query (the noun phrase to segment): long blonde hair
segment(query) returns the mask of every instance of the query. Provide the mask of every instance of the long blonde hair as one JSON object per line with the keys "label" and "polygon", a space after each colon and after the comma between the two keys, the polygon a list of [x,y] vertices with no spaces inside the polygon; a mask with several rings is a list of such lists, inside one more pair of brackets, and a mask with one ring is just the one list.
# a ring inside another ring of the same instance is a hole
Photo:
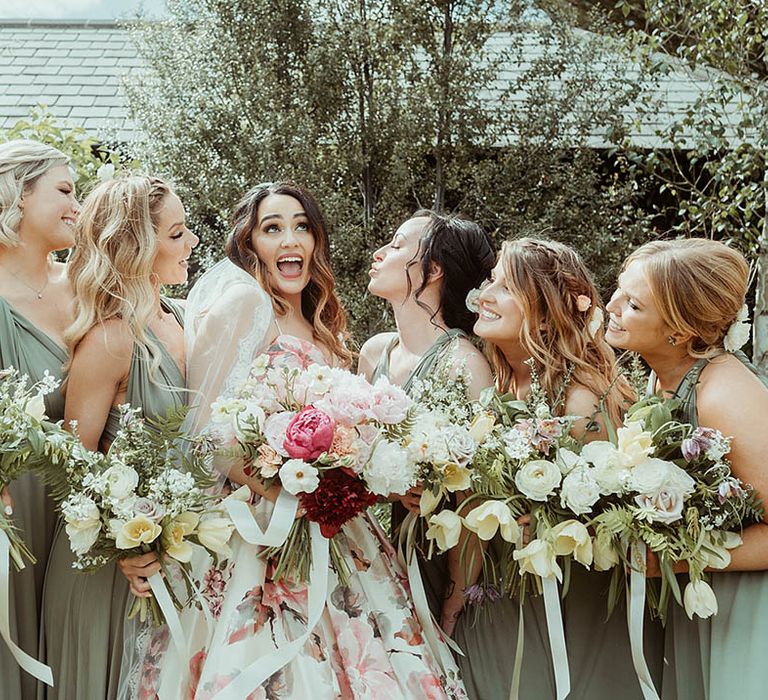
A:
{"label": "long blonde hair", "polygon": [[75,296],[75,319],[64,335],[70,353],[93,327],[111,319],[121,319],[126,323],[152,374],[162,360],[159,349],[146,332],[156,310],[156,289],[152,269],[156,254],[158,215],[164,199],[172,192],[168,184],[157,178],[134,176],[110,181],[98,185],[85,200],[77,223],[75,249],[69,260],[68,273]]}
{"label": "long blonde hair", "polygon": [[262,201],[272,194],[279,194],[292,197],[302,204],[315,244],[311,264],[310,280],[302,292],[301,299],[302,312],[305,318],[312,323],[314,336],[339,359],[344,366],[350,366],[354,357],[346,344],[349,338],[346,315],[335,289],[335,280],[330,262],[330,246],[326,223],[316,200],[306,189],[290,181],[258,184],[247,192],[236,206],[232,216],[232,230],[225,246],[225,252],[229,259],[254,277],[270,295],[276,313],[285,314],[290,307],[271,280],[266,266],[258,257],[252,246],[252,233],[258,222],[258,208]]}
{"label": "long blonde hair", "polygon": [[[634,397],[628,383],[618,372],[614,352],[605,340],[602,325],[592,334],[589,328],[592,313],[603,306],[591,275],[576,251],[558,242],[527,237],[503,243],[500,254],[506,284],[521,306],[523,318],[519,341],[533,360],[543,389],[551,401],[563,391],[566,380],[591,390],[601,398],[606,411],[613,424],[620,424],[626,406]],[[498,346],[487,341],[487,351],[496,376],[497,388],[508,392],[513,379],[512,368]],[[587,297],[591,303],[588,311],[578,309],[578,296]]]}
{"label": "long blonde hair", "polygon": [[704,239],[680,239],[676,240],[648,242],[635,251],[625,261],[623,270],[634,261],[642,261],[644,274],[659,312],[665,324],[677,332],[691,336],[686,345],[687,354],[696,358],[709,358],[724,352],[723,340],[744,304],[748,285],[749,267],[742,254],[720,242]]}
{"label": "long blonde hair", "polygon": [[22,212],[19,206],[22,196],[33,188],[37,180],[53,168],[69,164],[69,158],[56,148],[31,140],[19,139],[0,144],[0,246],[14,247],[19,244],[19,227],[22,217]]}

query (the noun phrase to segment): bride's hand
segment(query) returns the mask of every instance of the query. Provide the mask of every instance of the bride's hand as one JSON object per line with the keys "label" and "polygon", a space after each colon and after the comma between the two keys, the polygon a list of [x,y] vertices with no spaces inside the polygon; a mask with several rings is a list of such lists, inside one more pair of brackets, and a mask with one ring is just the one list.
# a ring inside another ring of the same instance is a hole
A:
{"label": "bride's hand", "polygon": [[522,542],[523,546],[527,546],[530,541],[530,528],[531,518],[530,514],[526,514],[517,518],[517,523],[521,526],[522,530]]}
{"label": "bride's hand", "polygon": [[420,512],[420,502],[423,489],[421,486],[414,486],[407,491],[404,495],[395,496],[407,510],[418,515]]}
{"label": "bride's hand", "polygon": [[147,579],[161,570],[160,562],[155,552],[150,552],[145,554],[118,560],[118,565],[122,573],[129,581],[131,592],[138,597],[151,597],[151,588]]}
{"label": "bride's hand", "polygon": [[3,512],[7,517],[13,515],[14,507],[14,503],[9,487],[5,486],[0,493],[0,501],[2,502]]}

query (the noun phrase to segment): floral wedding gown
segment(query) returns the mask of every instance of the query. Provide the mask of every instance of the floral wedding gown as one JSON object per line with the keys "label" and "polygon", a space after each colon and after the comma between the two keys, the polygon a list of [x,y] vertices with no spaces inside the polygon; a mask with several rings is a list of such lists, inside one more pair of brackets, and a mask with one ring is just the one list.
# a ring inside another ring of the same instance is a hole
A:
{"label": "floral wedding gown", "polygon": [[[427,643],[410,599],[408,580],[386,535],[372,516],[363,513],[346,524],[336,537],[351,572],[348,585],[342,585],[335,571],[330,569],[326,604],[318,625],[313,629],[297,655],[257,687],[239,691],[239,700],[377,700],[467,698],[447,647],[438,650],[442,666]],[[189,642],[188,657],[182,665],[173,659],[176,652],[166,626],[153,635],[137,672],[131,695],[142,699],[171,697],[202,700],[216,697],[236,698],[227,688],[253,663],[274,654],[308,632],[308,586],[293,582],[272,580],[272,564],[259,557],[258,547],[248,544],[234,532],[231,558],[216,565],[210,559],[196,582],[211,613],[213,624],[206,624],[201,605],[183,611],[182,625]],[[278,364],[302,368],[325,361],[317,348],[306,341],[281,335],[267,351]],[[262,509],[262,518],[272,506],[263,500],[255,510]]]}

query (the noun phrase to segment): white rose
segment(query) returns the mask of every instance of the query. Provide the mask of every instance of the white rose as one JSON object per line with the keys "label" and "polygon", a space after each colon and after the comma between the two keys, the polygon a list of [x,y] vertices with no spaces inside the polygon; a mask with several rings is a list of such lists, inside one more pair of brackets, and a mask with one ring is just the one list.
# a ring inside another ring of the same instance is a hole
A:
{"label": "white rose", "polygon": [[133,495],[138,483],[139,477],[137,472],[132,468],[120,462],[115,462],[112,466],[105,470],[101,476],[102,483],[105,485],[105,495],[114,500],[123,500]]}
{"label": "white rose", "polygon": [[562,448],[557,451],[555,462],[560,469],[562,474],[566,475],[577,467],[588,467],[586,460],[576,453],[566,448]]}
{"label": "white rose", "polygon": [[201,545],[210,551],[220,555],[224,558],[229,558],[231,555],[231,550],[228,544],[234,529],[234,524],[228,517],[212,516],[206,516],[201,519],[198,526],[197,537]]}
{"label": "white rose", "polygon": [[309,464],[300,459],[290,459],[283,464],[279,472],[279,476],[283,487],[291,494],[296,495],[301,492],[311,493],[316,489],[319,484],[319,473],[317,469]]}
{"label": "white rose", "polygon": [[667,481],[670,475],[670,462],[656,458],[649,458],[640,463],[631,470],[627,485],[630,490],[635,491],[641,494],[655,494],[663,488]]}
{"label": "white rose", "polygon": [[458,544],[462,526],[462,520],[455,512],[448,510],[443,510],[436,514],[429,517],[429,527],[426,533],[427,539],[435,541],[439,550],[444,551],[450,549]]}
{"label": "white rose", "polygon": [[466,429],[459,427],[452,427],[443,430],[446,437],[447,448],[452,460],[462,466],[467,466],[471,461],[477,449],[477,444]]}
{"label": "white rose", "polygon": [[508,542],[516,542],[520,534],[520,528],[508,506],[500,501],[489,500],[476,507],[465,516],[464,523],[467,528],[478,535],[481,540],[487,541],[493,538],[500,528],[502,538]]}
{"label": "white rose", "polygon": [[558,524],[549,531],[548,536],[551,540],[555,554],[559,556],[566,556],[573,555],[574,559],[586,567],[592,565],[593,555],[592,541],[586,527],[577,520],[569,520]]}
{"label": "white rose", "polygon": [[562,581],[562,571],[557,563],[553,547],[550,543],[540,539],[535,539],[522,549],[515,550],[513,553],[513,558],[520,563],[520,574],[529,573],[534,574],[543,578],[556,577],[558,581]]}
{"label": "white rose", "polygon": [[535,501],[546,501],[548,497],[552,495],[561,481],[561,473],[559,468],[552,462],[545,460],[534,460],[522,466],[515,476],[515,484],[522,494]]}
{"label": "white rose", "polygon": [[70,546],[73,552],[79,555],[87,553],[96,541],[101,531],[101,524],[100,512],[94,501],[85,495],[77,494],[62,503],[62,511],[66,524],[66,531],[70,541]]}
{"label": "white rose", "polygon": [[718,608],[717,600],[713,590],[706,582],[700,580],[689,582],[685,589],[683,599],[685,609],[689,619],[693,619],[693,615],[697,615],[702,618],[707,618],[718,613]]}
{"label": "white rose", "polygon": [[561,506],[569,509],[575,514],[582,514],[590,512],[600,496],[600,487],[589,467],[577,467],[571,471],[564,477],[561,488],[560,498]]}
{"label": "white rose", "polygon": [[626,482],[629,476],[629,469],[625,467],[617,450],[611,443],[603,441],[593,441],[584,445],[581,454],[582,458],[594,465],[593,475],[601,490],[601,495],[621,494],[625,489]]}
{"label": "white rose", "polygon": [[619,564],[619,556],[613,544],[610,536],[606,534],[601,534],[593,539],[593,555],[594,569],[597,571],[607,571]]}
{"label": "white rose", "polygon": [[414,470],[409,467],[410,462],[407,451],[396,443],[382,440],[375,447],[363,469],[363,476],[368,487],[373,493],[385,496],[392,493],[403,494],[416,482]]}
{"label": "white rose", "polygon": [[671,492],[664,489],[652,495],[644,494],[638,494],[635,498],[635,502],[640,508],[639,518],[644,518],[650,522],[658,522],[669,524],[675,522],[681,518],[684,505],[684,497],[681,493]]}
{"label": "white rose", "polygon": [[643,430],[642,424],[638,422],[631,422],[617,430],[617,449],[625,466],[630,467],[634,466],[645,460],[654,450],[651,433]]}
{"label": "white rose", "polygon": [[29,399],[26,403],[24,410],[30,417],[39,422],[44,420],[46,417],[46,409],[44,399],[42,394],[37,394],[37,395]]}

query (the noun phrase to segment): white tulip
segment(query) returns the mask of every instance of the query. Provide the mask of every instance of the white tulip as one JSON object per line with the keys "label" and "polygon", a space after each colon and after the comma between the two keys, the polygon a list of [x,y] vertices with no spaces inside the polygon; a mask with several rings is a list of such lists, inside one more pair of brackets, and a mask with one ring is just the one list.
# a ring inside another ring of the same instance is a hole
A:
{"label": "white tulip", "polygon": [[540,539],[535,539],[522,549],[515,550],[513,553],[513,558],[520,563],[520,574],[529,573],[545,578],[556,577],[558,581],[562,581],[562,571],[557,563],[553,547],[550,543]]}
{"label": "white tulip", "polygon": [[587,529],[581,522],[574,520],[569,520],[561,523],[552,528],[548,536],[551,540],[555,554],[561,556],[573,555],[574,559],[586,567],[592,565],[593,555],[592,541]]}
{"label": "white tulip", "polygon": [[508,542],[516,542],[520,533],[520,528],[508,506],[500,501],[489,500],[474,508],[464,519],[464,523],[467,528],[478,535],[481,540],[487,541],[493,538],[500,529],[502,538]]}
{"label": "white tulip", "polygon": [[718,613],[718,608],[717,600],[713,590],[706,582],[700,580],[698,581],[691,581],[685,588],[683,600],[685,609],[689,619],[693,619],[693,615],[697,615],[702,618],[707,618]]}
{"label": "white tulip", "polygon": [[445,551],[457,545],[459,540],[462,527],[462,520],[455,512],[448,510],[444,510],[428,518],[429,527],[426,533],[427,539],[435,541],[440,551]]}

